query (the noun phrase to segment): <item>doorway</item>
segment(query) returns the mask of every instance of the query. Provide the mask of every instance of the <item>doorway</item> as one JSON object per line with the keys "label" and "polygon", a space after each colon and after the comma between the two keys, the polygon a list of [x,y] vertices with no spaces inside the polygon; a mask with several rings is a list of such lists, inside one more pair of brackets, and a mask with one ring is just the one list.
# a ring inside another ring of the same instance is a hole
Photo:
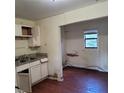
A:
{"label": "doorway", "polygon": [[[62,60],[63,68],[69,66],[75,67],[82,68],[97,70],[105,72],[108,72],[108,17],[102,17],[104,18],[100,18],[86,21],[80,22],[75,23],[62,26],[61,27],[61,38],[62,56]],[[97,40],[97,47],[91,47],[87,48],[86,45],[87,44],[91,45],[90,46],[94,44],[94,40],[93,39],[86,42],[85,37],[84,35],[89,31],[90,32],[94,32],[94,30],[96,34],[96,31],[98,35]]]}

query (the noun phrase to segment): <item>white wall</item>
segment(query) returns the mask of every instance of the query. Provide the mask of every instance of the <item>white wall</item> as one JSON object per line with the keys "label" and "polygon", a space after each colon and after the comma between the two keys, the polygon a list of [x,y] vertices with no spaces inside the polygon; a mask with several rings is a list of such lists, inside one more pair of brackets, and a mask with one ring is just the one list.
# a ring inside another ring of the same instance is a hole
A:
{"label": "white wall", "polygon": [[[16,39],[15,42],[15,55],[18,56],[20,55],[33,53],[40,52],[40,49],[30,49],[28,46],[28,39]],[[34,26],[35,24],[35,22],[30,20],[23,19],[19,18],[16,18],[15,21],[16,24],[20,24],[30,26]]]}
{"label": "white wall", "polygon": [[67,60],[66,55],[66,41],[65,43],[66,38],[65,35],[66,37],[64,29],[65,31],[65,28],[63,27],[61,27],[61,42],[62,54],[62,60],[63,68],[66,64],[66,58]]}
{"label": "white wall", "polygon": [[100,63],[100,67],[104,69],[106,71],[108,71],[108,35],[101,35],[100,40],[100,50],[101,48],[99,55],[100,53],[99,57]]}
{"label": "white wall", "polygon": [[40,48],[36,48],[32,49],[28,47],[28,40],[26,39],[22,39],[24,40],[15,40],[15,55],[17,56],[25,54],[28,54],[40,52]]}
{"label": "white wall", "polygon": [[18,24],[26,25],[30,26],[34,26],[35,24],[35,22],[30,20],[19,18],[15,18],[15,23]]}
{"label": "white wall", "polygon": [[[94,20],[84,22],[76,23],[68,25],[63,27],[65,31],[65,40],[64,38],[65,44],[62,45],[65,45],[65,49],[64,47],[63,52],[66,50],[66,51],[67,52],[62,54],[71,53],[73,53],[78,52],[76,53],[80,56],[74,57],[66,57],[66,54],[63,58],[63,60],[67,60],[69,61],[67,62],[73,66],[82,67],[89,68],[87,67],[91,66],[89,67],[94,66],[91,68],[98,69],[93,67],[96,66],[97,66],[105,70],[105,71],[109,70],[107,69],[108,65],[107,57],[108,51],[107,52],[108,48],[108,43],[107,45],[108,39],[107,41],[108,33],[107,35],[108,31],[108,22],[107,18],[102,18]],[[93,29],[95,28],[97,29],[99,34],[99,37],[98,41],[99,39],[98,48],[96,49],[88,49],[84,48],[83,31],[84,33],[85,29]]]}
{"label": "white wall", "polygon": [[108,15],[107,8],[107,1],[106,1],[104,2],[103,2],[92,5],[82,8],[75,10],[59,15],[51,17],[37,21],[38,25],[39,23],[40,25],[43,30],[41,30],[41,33],[44,33],[42,34],[46,36],[41,39],[42,40],[43,38],[43,41],[41,41],[43,45],[46,44],[46,46],[41,47],[41,53],[42,51],[46,51],[48,52],[49,64],[49,74],[52,75],[55,73],[58,73],[60,76],[61,77],[63,76],[62,69],[62,58],[61,43],[60,26],[68,24],[75,22],[87,20],[101,17],[106,16]]}

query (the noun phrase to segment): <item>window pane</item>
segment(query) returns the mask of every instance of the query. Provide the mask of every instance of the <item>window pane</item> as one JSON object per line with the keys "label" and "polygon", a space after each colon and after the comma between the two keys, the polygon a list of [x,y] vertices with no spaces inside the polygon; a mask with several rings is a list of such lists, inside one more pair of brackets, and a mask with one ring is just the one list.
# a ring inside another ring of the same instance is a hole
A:
{"label": "window pane", "polygon": [[97,38],[97,34],[96,33],[94,34],[85,34],[85,38]]}
{"label": "window pane", "polygon": [[93,47],[96,48],[97,48],[97,39],[89,39],[85,41],[85,45],[86,43],[85,47],[92,47],[93,49]]}

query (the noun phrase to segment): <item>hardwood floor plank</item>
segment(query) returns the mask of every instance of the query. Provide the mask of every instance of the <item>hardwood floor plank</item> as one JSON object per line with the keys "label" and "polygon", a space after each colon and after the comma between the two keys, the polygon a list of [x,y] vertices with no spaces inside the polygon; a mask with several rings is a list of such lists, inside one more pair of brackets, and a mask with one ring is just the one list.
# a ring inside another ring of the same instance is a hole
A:
{"label": "hardwood floor plank", "polygon": [[91,70],[81,69],[68,67],[64,69],[64,80],[63,82],[59,82],[52,80],[47,79],[32,87],[33,91],[33,93],[108,93],[108,73],[101,72],[93,70]]}

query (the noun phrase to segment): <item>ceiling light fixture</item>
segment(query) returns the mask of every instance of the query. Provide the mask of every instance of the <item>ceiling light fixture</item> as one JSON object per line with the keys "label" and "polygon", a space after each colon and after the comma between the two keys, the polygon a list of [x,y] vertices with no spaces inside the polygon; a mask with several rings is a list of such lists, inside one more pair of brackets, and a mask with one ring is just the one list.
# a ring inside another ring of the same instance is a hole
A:
{"label": "ceiling light fixture", "polygon": [[54,2],[57,0],[52,0]]}
{"label": "ceiling light fixture", "polygon": [[50,1],[55,2],[63,1],[65,0],[52,0]]}

